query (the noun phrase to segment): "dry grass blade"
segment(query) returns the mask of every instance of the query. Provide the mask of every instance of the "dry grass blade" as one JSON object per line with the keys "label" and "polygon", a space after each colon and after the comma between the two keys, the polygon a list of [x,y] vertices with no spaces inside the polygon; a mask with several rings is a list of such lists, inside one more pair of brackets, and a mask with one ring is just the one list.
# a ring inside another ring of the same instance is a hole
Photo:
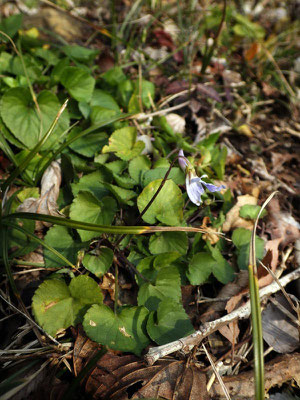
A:
{"label": "dry grass blade", "polygon": [[213,369],[214,373],[218,380],[222,388],[224,393],[227,400],[231,400],[231,398],[225,385],[210,355],[206,348],[206,347],[203,342],[202,346],[209,361]]}
{"label": "dry grass blade", "polygon": [[251,306],[251,315],[253,334],[254,356],[255,389],[256,397],[257,400],[263,400],[265,397],[264,366],[263,334],[262,329],[262,323],[259,290],[258,278],[256,260],[255,238],[258,221],[263,210],[277,192],[275,190],[267,199],[262,206],[260,211],[256,219],[252,233],[250,245],[249,263],[248,267],[249,275],[250,302]]}

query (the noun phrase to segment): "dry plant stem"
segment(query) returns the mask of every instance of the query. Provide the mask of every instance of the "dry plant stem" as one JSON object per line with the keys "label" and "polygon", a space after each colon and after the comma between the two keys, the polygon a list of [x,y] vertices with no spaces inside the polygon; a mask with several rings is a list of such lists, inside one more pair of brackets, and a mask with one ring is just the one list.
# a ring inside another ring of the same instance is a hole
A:
{"label": "dry plant stem", "polygon": [[[214,373],[214,374],[217,378],[222,388],[224,393],[227,400],[231,400],[231,399],[228,392],[226,387],[223,382],[221,377],[211,357],[204,344],[203,342],[202,347],[213,369]],[[209,387],[208,390],[209,392]]]}
{"label": "dry plant stem", "polygon": [[[297,308],[293,303],[290,297],[286,291],[285,290],[283,286],[281,285],[279,280],[270,268],[266,266],[261,262],[259,263],[270,273],[273,278],[277,283],[280,287],[280,288],[286,299],[289,303],[292,309],[297,313]],[[296,321],[296,323],[300,323],[299,321]]]}
{"label": "dry plant stem", "polygon": [[[250,308],[250,301],[247,301],[247,303],[230,313],[214,321],[208,322],[202,325],[201,329],[188,336],[162,346],[151,348],[145,356],[145,358],[148,364],[152,365],[160,358],[183,349],[189,351],[195,346],[199,344],[203,339],[223,326],[238,319],[245,319],[249,318],[251,309]],[[269,296],[274,293],[278,292],[280,288],[275,280],[269,285],[263,288],[259,292],[261,300]],[[300,267],[278,280],[282,286],[285,286],[292,281],[300,278]]]}
{"label": "dry plant stem", "polygon": [[[266,363],[265,368],[265,387],[267,391],[275,386],[280,386],[284,383],[295,379],[296,382],[299,382],[300,376],[300,354],[296,352],[297,353],[281,355],[270,362]],[[247,400],[255,398],[254,387],[254,376],[252,371],[246,371],[248,372],[243,372],[235,376],[227,376],[223,377],[223,381],[228,389],[229,393],[234,399]],[[212,398],[224,399],[223,389],[217,381],[213,386],[210,394]]]}
{"label": "dry plant stem", "polygon": [[189,93],[195,89],[195,87],[193,86],[190,87],[192,88],[184,90],[178,93],[176,93],[167,97],[161,100],[164,100],[159,105],[159,109],[160,109],[173,100],[178,97],[180,97],[184,95]]}
{"label": "dry plant stem", "polygon": [[[12,304],[0,294],[0,296],[12,309],[16,311],[22,315],[36,328],[37,328],[50,339],[57,345],[60,345],[60,343],[46,332],[37,324],[25,313],[20,310]],[[26,311],[27,313],[27,310]]]}
{"label": "dry plant stem", "polygon": [[278,74],[282,80],[288,92],[292,97],[296,97],[296,95],[289,84],[282,72],[278,65],[273,56],[264,45],[263,48],[268,58],[274,66]]}
{"label": "dry plant stem", "polygon": [[184,102],[175,106],[171,107],[167,109],[156,111],[152,113],[146,114],[147,113],[142,113],[136,114],[131,117],[127,118],[129,119],[133,119],[142,120],[152,117],[157,116],[164,115],[168,113],[184,107],[188,105],[189,105],[190,101],[185,101],[187,102]]}

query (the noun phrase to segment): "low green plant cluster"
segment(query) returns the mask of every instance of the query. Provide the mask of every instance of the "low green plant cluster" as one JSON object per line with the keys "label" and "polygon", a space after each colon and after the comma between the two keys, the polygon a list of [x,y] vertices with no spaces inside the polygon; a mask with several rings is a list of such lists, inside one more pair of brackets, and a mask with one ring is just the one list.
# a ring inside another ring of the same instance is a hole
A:
{"label": "low green plant cluster", "polygon": [[[158,115],[154,110],[156,88],[150,80],[128,76],[126,69],[115,67],[100,75],[97,69],[96,58],[99,51],[74,45],[50,47],[41,41],[34,30],[17,33],[21,26],[21,16],[13,16],[2,22],[1,28],[6,34],[0,48],[0,147],[14,165],[10,178],[2,179],[2,189],[7,189],[12,182],[19,189],[2,206],[2,237],[1,258],[6,266],[8,275],[11,262],[35,250],[38,245],[43,244],[45,268],[56,268],[38,288],[33,298],[32,307],[36,322],[52,336],[69,327],[81,323],[90,338],[110,348],[139,354],[152,341],[161,345],[193,332],[193,327],[182,305],[181,286],[188,284],[199,285],[216,280],[224,284],[232,280],[235,272],[248,267],[250,231],[240,228],[232,236],[237,263],[229,262],[224,255],[233,245],[221,237],[213,243],[206,234],[188,232],[192,223],[199,228],[203,217],[208,216],[214,233],[220,231],[227,212],[232,205],[230,190],[202,196],[203,205],[199,208],[188,200],[184,187],[186,177],[176,161],[179,149],[183,149],[196,169],[197,175],[207,174],[210,179],[223,180],[226,160],[226,148],[217,144],[219,133],[213,134],[194,146],[191,139],[175,131],[163,116]],[[60,159],[63,179],[57,203],[60,212],[67,218],[15,213],[18,206],[27,198],[39,196],[39,182],[45,170],[54,159]],[[118,273],[121,267],[131,274],[137,289],[137,295],[133,305],[118,305]],[[107,271],[113,271],[116,279],[115,302],[114,310],[104,303],[99,283]],[[35,221],[40,220],[56,223],[45,231],[43,241],[35,236]],[[250,206],[242,211],[245,217],[254,219],[258,212]],[[69,97],[68,107],[53,125],[62,104]],[[257,238],[257,257],[263,256],[263,242]],[[12,51],[12,45],[8,36],[16,37],[16,52]],[[155,232],[149,236],[132,234]]]}

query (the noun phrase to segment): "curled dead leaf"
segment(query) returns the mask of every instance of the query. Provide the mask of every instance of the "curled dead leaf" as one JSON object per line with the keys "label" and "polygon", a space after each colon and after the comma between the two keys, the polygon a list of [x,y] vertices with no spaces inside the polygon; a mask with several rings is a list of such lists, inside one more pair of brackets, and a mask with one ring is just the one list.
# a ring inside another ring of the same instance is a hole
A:
{"label": "curled dead leaf", "polygon": [[[206,388],[206,375],[192,362],[188,364],[183,361],[177,361],[173,359],[161,359],[155,365],[149,366],[144,360],[133,355],[125,355],[108,350],[89,371],[85,376],[82,382],[87,393],[91,395],[93,399],[100,399],[121,400],[143,398],[163,398],[167,400],[209,400]],[[73,357],[74,371],[76,376],[92,361],[102,347],[87,338],[83,332],[82,327],[80,326],[72,331],[76,338],[74,348]]]}
{"label": "curled dead leaf", "polygon": [[293,218],[291,214],[281,211],[278,199],[275,198],[271,200],[268,206],[269,219],[267,225],[267,229],[271,234],[272,239],[280,239],[280,246],[284,247],[300,238],[300,226],[298,222]]}
{"label": "curled dead leaf", "polygon": [[239,215],[240,208],[245,205],[257,205],[257,198],[253,196],[246,194],[248,195],[238,196],[237,198],[237,202],[229,211],[226,216],[226,218],[222,228],[223,231],[226,232],[236,228],[243,228],[247,229],[252,230],[253,226],[253,221],[242,218]]}
{"label": "curled dead leaf", "polygon": [[[18,212],[25,212],[45,214],[55,216],[61,216],[58,210],[57,201],[59,194],[59,190],[61,182],[61,174],[60,161],[53,161],[50,165],[45,171],[42,178],[41,183],[41,194],[39,198],[27,198],[17,209]],[[42,222],[38,221],[36,224],[36,229],[41,230],[45,226],[50,227],[52,224],[46,222]]]}
{"label": "curled dead leaf", "polygon": [[207,216],[203,218],[203,222],[202,223],[201,228],[205,229],[206,232],[202,236],[204,240],[208,240],[212,245],[216,244],[219,240],[219,237],[217,233],[219,232],[219,230],[215,228],[211,227],[208,227],[207,225],[210,221],[209,216],[208,218]]}
{"label": "curled dead leaf", "polygon": [[185,128],[186,122],[184,118],[179,115],[174,113],[169,113],[171,114],[166,115],[166,119],[168,123],[174,131],[176,133],[184,134]]}

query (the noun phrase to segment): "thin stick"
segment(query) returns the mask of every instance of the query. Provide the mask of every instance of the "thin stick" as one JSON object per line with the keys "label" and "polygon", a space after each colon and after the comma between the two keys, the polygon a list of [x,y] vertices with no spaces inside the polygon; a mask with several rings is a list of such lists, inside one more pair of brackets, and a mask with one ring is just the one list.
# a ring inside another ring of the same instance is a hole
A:
{"label": "thin stick", "polygon": [[54,338],[45,331],[34,321],[27,315],[12,304],[0,294],[0,296],[12,309],[16,311],[23,316],[33,325],[37,328],[50,339],[57,345],[60,345],[60,343]]}
{"label": "thin stick", "polygon": [[142,113],[136,114],[128,118],[130,119],[134,119],[143,120],[152,117],[157,116],[164,115],[170,112],[184,107],[188,105],[189,105],[190,101],[187,101],[185,102],[172,107],[170,107],[167,109],[156,111],[152,113],[146,114],[147,113]]}
{"label": "thin stick", "polygon": [[222,388],[224,393],[227,400],[231,400],[231,398],[225,385],[214,363],[211,357],[204,344],[203,342],[202,347],[213,369],[214,373],[218,380]]}

